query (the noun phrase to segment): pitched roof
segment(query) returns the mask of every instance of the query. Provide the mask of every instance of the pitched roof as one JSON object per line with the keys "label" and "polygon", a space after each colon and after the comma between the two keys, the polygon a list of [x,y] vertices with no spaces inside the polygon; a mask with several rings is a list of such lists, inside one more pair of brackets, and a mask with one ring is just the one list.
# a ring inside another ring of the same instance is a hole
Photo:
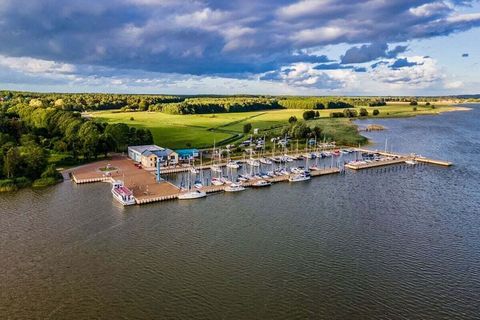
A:
{"label": "pitched roof", "polygon": [[164,150],[164,148],[159,147],[155,145],[141,145],[139,146],[129,146],[128,149],[132,150],[141,154],[142,154],[147,151],[153,151],[160,150]]}

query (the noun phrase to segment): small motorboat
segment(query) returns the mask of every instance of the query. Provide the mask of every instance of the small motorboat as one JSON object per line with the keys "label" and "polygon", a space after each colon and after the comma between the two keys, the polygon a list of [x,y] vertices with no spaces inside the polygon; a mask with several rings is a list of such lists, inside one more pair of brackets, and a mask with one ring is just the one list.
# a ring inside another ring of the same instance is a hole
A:
{"label": "small motorboat", "polygon": [[211,181],[212,185],[219,186],[223,185],[225,183],[221,178],[213,177]]}
{"label": "small motorboat", "polygon": [[206,192],[198,190],[192,190],[178,195],[178,199],[182,200],[186,200],[202,198],[207,196]]}
{"label": "small motorboat", "polygon": [[216,172],[222,172],[222,170],[220,166],[216,165],[212,165],[211,167],[211,171]]}
{"label": "small motorboat", "polygon": [[197,180],[194,182],[194,187],[198,189],[202,188],[203,187],[203,183],[201,181]]}
{"label": "small motorboat", "polygon": [[289,182],[295,182],[306,181],[311,179],[311,177],[305,173],[301,173],[303,174],[296,174],[289,177]]}
{"label": "small motorboat", "polygon": [[229,161],[226,166],[231,169],[236,169],[240,168],[240,165],[235,161]]}
{"label": "small motorboat", "polygon": [[271,182],[261,179],[262,180],[258,180],[252,184],[252,187],[256,187],[256,188],[260,187],[264,187],[272,185],[271,184]]}
{"label": "small motorboat", "polygon": [[224,189],[226,190],[224,191],[229,192],[236,192],[243,191],[246,189],[241,184],[237,183],[232,183]]}
{"label": "small motorboat", "polygon": [[413,159],[411,160],[407,160],[404,162],[408,165],[415,165],[419,163],[415,160]]}
{"label": "small motorboat", "polygon": [[312,171],[319,171],[320,169],[318,166],[314,165],[313,165],[309,167],[309,170]]}
{"label": "small motorboat", "polygon": [[270,159],[266,158],[261,158],[259,159],[260,163],[267,165],[271,165],[273,163]]}
{"label": "small motorboat", "polygon": [[190,170],[190,172],[194,174],[198,174],[199,172],[199,170],[194,167],[191,167]]}

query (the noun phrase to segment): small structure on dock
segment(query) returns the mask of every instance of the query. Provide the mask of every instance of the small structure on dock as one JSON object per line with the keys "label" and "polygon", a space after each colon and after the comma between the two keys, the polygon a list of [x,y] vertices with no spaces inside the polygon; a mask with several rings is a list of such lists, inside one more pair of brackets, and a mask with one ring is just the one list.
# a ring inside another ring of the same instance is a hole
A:
{"label": "small structure on dock", "polygon": [[174,151],[178,154],[178,160],[181,162],[186,162],[199,158],[200,154],[200,151],[197,149],[179,149]]}

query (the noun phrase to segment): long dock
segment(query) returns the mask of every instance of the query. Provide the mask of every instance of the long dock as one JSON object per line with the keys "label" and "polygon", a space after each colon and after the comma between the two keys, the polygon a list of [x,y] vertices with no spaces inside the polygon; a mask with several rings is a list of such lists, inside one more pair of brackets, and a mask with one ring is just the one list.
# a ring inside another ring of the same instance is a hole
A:
{"label": "long dock", "polygon": [[[182,192],[178,191],[168,195],[158,196],[154,195],[150,196],[146,195],[141,198],[136,198],[137,204],[143,204],[162,201],[177,199]],[[251,180],[241,183],[245,187],[251,187],[258,180],[265,180],[272,183],[284,182],[288,182],[291,175],[290,174],[286,175],[278,176],[264,179]],[[311,172],[311,176],[315,177],[333,174],[339,173],[342,171],[338,168],[334,167],[335,168],[329,168],[313,171]],[[208,185],[210,186],[205,186],[197,190],[206,192],[207,194],[214,193],[225,192],[225,188],[229,185],[222,185],[218,186],[212,185]]]}
{"label": "long dock", "polygon": [[[179,187],[167,181],[163,181],[157,182],[154,172],[137,167],[132,160],[125,157],[115,157],[109,160],[105,160],[85,165],[68,171],[75,183],[80,184],[98,182],[113,182],[116,180],[122,180],[125,186],[132,191],[137,204],[142,204],[177,199],[179,195],[183,192]],[[410,155],[398,154],[360,148],[353,148],[358,152],[376,153],[388,159],[381,159],[376,161],[366,162],[353,162],[345,164],[345,168],[357,171],[359,170],[377,167],[400,164],[411,159],[423,163],[444,166],[452,166],[451,162],[426,158],[412,154]],[[334,167],[311,171],[311,178],[321,176],[343,172],[340,168]],[[176,173],[189,171],[192,167],[190,166],[181,166],[183,167],[163,168],[161,171],[162,174]],[[224,192],[227,185],[218,186],[210,185],[199,189],[207,193]],[[262,179],[269,182],[274,183],[289,181],[291,175],[289,174]],[[243,186],[248,187],[252,186],[256,180],[250,180],[242,183]],[[211,169],[211,164],[195,167],[198,169],[206,170]],[[222,166],[226,166],[226,163],[216,164]]]}
{"label": "long dock", "polygon": [[386,157],[393,158],[388,160],[382,160],[374,161],[367,163],[351,163],[345,164],[345,167],[354,170],[359,170],[385,166],[398,164],[405,163],[405,161],[412,160],[428,164],[444,166],[448,167],[453,165],[453,163],[448,161],[439,160],[427,158],[419,156],[412,154],[413,155],[398,154],[394,153],[371,150],[360,148],[354,148],[358,152],[377,153]]}

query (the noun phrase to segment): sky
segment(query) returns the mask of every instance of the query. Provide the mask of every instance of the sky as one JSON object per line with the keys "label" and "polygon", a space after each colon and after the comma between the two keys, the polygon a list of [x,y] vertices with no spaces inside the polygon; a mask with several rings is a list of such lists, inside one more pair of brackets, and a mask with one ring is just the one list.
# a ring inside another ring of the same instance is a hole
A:
{"label": "sky", "polygon": [[478,94],[480,85],[480,2],[470,0],[434,1],[412,0],[269,0],[244,0],[240,1],[200,0],[0,0],[0,89],[37,91],[175,94],[261,94],[284,95],[429,95]]}

